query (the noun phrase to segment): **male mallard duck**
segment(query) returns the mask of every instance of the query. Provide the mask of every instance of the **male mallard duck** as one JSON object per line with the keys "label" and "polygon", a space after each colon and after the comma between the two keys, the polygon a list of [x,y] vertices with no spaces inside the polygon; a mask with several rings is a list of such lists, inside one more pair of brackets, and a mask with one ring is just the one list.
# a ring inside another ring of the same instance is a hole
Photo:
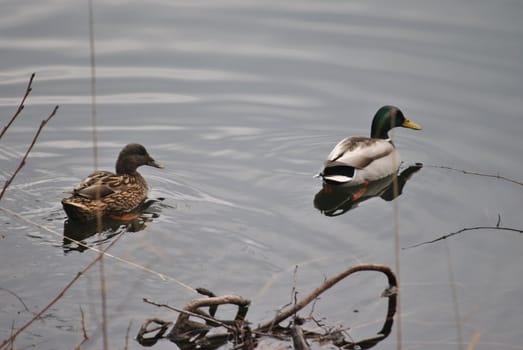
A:
{"label": "male mallard duck", "polygon": [[408,120],[398,108],[393,106],[382,106],[375,115],[372,124],[370,137],[349,137],[340,141],[329,154],[324,164],[324,170],[319,174],[327,184],[343,184],[347,186],[366,185],[370,182],[378,180],[394,173],[398,170],[400,163],[399,154],[388,134],[389,130],[398,126],[418,130],[422,129],[419,125]]}
{"label": "male mallard duck", "polygon": [[128,144],[121,150],[116,163],[116,174],[106,171],[97,171],[91,174],[73,189],[71,196],[62,200],[63,207],[68,217],[76,220],[89,221],[95,219],[97,215],[106,216],[119,216],[130,212],[138,207],[147,198],[148,188],[146,181],[136,170],[139,166],[146,165],[162,169],[164,166],[158,163],[151,157],[143,146],[139,144]]}

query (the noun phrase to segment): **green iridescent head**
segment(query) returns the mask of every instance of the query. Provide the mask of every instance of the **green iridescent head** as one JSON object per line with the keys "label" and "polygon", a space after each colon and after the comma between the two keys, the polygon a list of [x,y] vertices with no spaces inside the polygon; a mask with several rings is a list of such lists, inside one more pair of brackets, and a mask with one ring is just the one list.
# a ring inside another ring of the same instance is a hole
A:
{"label": "green iridescent head", "polygon": [[421,126],[407,119],[403,114],[399,108],[392,106],[382,106],[376,113],[373,119],[371,130],[371,137],[374,138],[389,139],[388,132],[389,130],[395,127],[403,127],[412,129],[417,130],[422,130]]}

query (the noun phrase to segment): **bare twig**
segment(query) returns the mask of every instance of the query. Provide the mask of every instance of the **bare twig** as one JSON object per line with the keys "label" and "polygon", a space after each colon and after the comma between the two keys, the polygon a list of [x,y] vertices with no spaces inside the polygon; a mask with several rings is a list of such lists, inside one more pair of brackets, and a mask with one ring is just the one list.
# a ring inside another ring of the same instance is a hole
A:
{"label": "bare twig", "polygon": [[17,109],[17,110],[11,119],[8,123],[2,130],[0,134],[0,139],[1,139],[7,130],[22,111],[24,109],[25,105],[25,101],[29,95],[32,90],[32,83],[36,73],[32,73],[32,74],[29,81],[24,95]]}
{"label": "bare twig", "polygon": [[83,310],[81,306],[80,305],[81,319],[82,329],[84,340],[88,340],[89,338],[87,334],[85,319],[84,311]]}
{"label": "bare twig", "polygon": [[[0,349],[5,349],[7,345],[13,343],[16,337],[33,323],[37,319],[39,318],[53,306],[57,302],[61,299],[69,288],[75,284],[77,280],[93,266],[99,261],[101,255],[99,255],[83,269],[58,293],[56,297],[41,310],[30,320],[27,322],[7,339],[3,341],[0,345]],[[117,236],[107,247],[105,250],[109,249],[113,245],[118,241],[121,236]]]}
{"label": "bare twig", "polygon": [[459,169],[453,168],[448,166],[430,165],[426,165],[426,167],[445,169],[463,173],[463,174],[480,176],[487,177],[496,178],[522,186],[523,186],[523,182],[512,179],[498,174],[490,174],[475,172]]}
{"label": "bare twig", "polygon": [[437,242],[446,239],[450,237],[467,231],[478,230],[502,230],[515,232],[519,233],[523,233],[523,230],[507,227],[503,227],[496,225],[498,226],[483,226],[471,227],[463,228],[457,231],[449,233],[435,239],[428,241],[423,242],[406,247],[401,249],[406,249],[415,248],[420,246]]}
{"label": "bare twig", "polygon": [[83,337],[79,344],[76,345],[75,348],[76,349],[80,350],[82,346],[89,338],[87,334],[86,326],[85,321],[84,312],[81,306],[80,305],[81,322]]}
{"label": "bare twig", "polygon": [[269,329],[272,325],[277,324],[295,314],[306,306],[324,292],[348,276],[356,272],[363,271],[376,271],[384,273],[388,277],[389,286],[397,287],[397,281],[395,276],[387,265],[364,264],[352,267],[344,271],[338,275],[332,278],[327,280],[320,286],[299,301],[291,307],[281,312],[272,320],[267,321],[259,325],[254,331],[263,331]]}
{"label": "bare twig", "polygon": [[316,304],[318,300],[319,299],[315,299],[312,304],[311,307],[310,313],[309,313],[308,317],[311,319],[319,326],[319,322],[318,322],[314,319],[313,315],[315,311]]}
{"label": "bare twig", "polygon": [[22,160],[17,168],[10,178],[7,180],[1,192],[0,193],[0,201],[8,187],[14,179],[15,177],[25,164],[26,160],[36,141],[39,135],[43,128],[51,118],[55,115],[57,110],[59,106],[57,104],[49,116],[41,122],[40,126],[37,131],[33,139]]}
{"label": "bare twig", "polygon": [[[297,295],[298,293],[296,288],[297,278],[297,274],[299,266],[300,265],[295,265],[293,273],[293,285],[291,291],[291,299],[289,303],[284,304],[284,305],[279,307],[276,311],[276,315],[273,321],[277,318],[276,317],[281,311],[289,306],[297,303]],[[273,322],[267,331],[270,332],[275,325],[276,323]]]}
{"label": "bare twig", "polygon": [[18,300],[23,306],[26,311],[33,314],[34,315],[35,313],[30,310],[24,302],[22,298],[12,291],[6,288],[0,287],[0,290],[2,290],[10,294],[16,298],[18,299]]}

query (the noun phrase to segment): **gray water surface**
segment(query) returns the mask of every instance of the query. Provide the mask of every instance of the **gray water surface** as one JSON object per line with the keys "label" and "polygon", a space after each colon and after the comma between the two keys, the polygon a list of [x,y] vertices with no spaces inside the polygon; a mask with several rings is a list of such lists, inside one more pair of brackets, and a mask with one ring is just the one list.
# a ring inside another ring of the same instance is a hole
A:
{"label": "gray water surface", "polygon": [[[166,165],[166,169],[140,168],[151,188],[150,199],[162,199],[152,205],[145,225],[108,228],[103,235],[84,239],[94,248],[120,237],[116,242],[105,261],[109,348],[123,348],[130,321],[129,349],[143,349],[133,338],[142,322],[150,316],[174,321],[176,314],[141,302],[144,297],[179,307],[198,296],[180,284],[206,287],[218,294],[235,293],[253,300],[247,319],[255,324],[272,318],[276,310],[289,302],[294,281],[301,297],[347,267],[364,262],[395,266],[394,213],[397,204],[400,244],[403,249],[465,228],[492,226],[522,229],[523,187],[518,183],[441,168],[446,167],[522,180],[523,86],[523,3],[516,1],[304,1],[174,1],[122,2],[114,0],[94,3],[97,108],[98,168],[112,171],[119,150],[129,142],[143,143],[154,158]],[[26,164],[0,202],[0,206],[25,218],[0,211],[0,342],[50,302],[71,279],[98,255],[63,242],[65,215],[59,202],[66,192],[93,170],[88,21],[87,3],[48,1],[3,1],[0,16],[0,126],[6,125],[23,95],[30,73],[37,73],[25,109],[0,142],[0,177],[4,183],[16,168],[42,119],[58,104],[58,113],[45,127]],[[520,338],[523,319],[523,238],[521,233],[491,229],[468,230],[443,240],[400,251],[402,348],[422,349],[465,348],[474,336],[480,338],[474,349],[523,349]],[[425,165],[409,178],[396,202],[372,198],[339,216],[326,216],[312,204],[323,185],[314,177],[335,142],[348,135],[367,135],[374,112],[384,104],[397,105],[412,120],[424,126],[422,132],[399,128],[391,133],[404,161],[403,170],[416,163]],[[15,339],[15,348],[70,349],[82,341],[81,306],[89,339],[81,349],[101,349],[102,341],[99,267],[93,267],[49,311]],[[356,340],[376,333],[381,326],[387,300],[379,297],[387,282],[373,273],[353,276],[323,296],[314,309],[318,318],[325,317],[328,324],[345,326]],[[396,328],[377,348],[396,349]],[[161,273],[167,278],[126,263],[122,259]],[[174,344],[164,342],[154,348],[174,348]]]}

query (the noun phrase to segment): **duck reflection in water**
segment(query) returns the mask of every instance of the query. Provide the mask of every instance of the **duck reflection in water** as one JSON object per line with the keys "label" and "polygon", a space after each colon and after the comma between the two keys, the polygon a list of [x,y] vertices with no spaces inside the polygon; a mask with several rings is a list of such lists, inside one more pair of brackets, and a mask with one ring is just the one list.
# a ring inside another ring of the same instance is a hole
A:
{"label": "duck reflection in water", "polygon": [[422,167],[421,162],[414,165],[410,166],[402,171],[397,176],[398,187],[396,192],[393,185],[394,176],[390,175],[384,178],[365,184],[354,186],[345,186],[341,184],[324,180],[322,189],[314,196],[314,207],[327,216],[337,216],[345,213],[357,207],[359,203],[373,197],[380,197],[387,202],[392,200],[401,194],[406,183],[414,173],[418,172]]}
{"label": "duck reflection in water", "polygon": [[[127,232],[136,232],[144,230],[153,220],[159,216],[157,206],[152,205],[164,199],[162,198],[155,200],[151,199],[145,201],[140,207],[135,209],[132,213],[128,213],[125,217],[117,217],[103,216],[98,224],[97,219],[87,222],[68,218],[64,223],[63,244],[63,252],[77,251],[82,252],[86,250],[91,246],[97,246],[107,242],[118,235]],[[88,239],[98,234],[95,239]],[[75,243],[80,241],[82,244]]]}

